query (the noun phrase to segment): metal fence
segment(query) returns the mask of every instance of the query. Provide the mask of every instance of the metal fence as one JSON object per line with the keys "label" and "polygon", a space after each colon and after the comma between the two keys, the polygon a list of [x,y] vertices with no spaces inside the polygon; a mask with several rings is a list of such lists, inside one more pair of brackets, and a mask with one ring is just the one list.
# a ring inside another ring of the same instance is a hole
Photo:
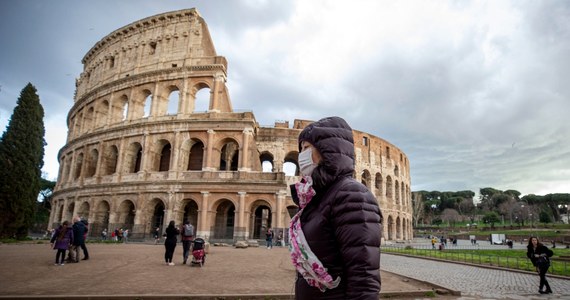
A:
{"label": "metal fence", "polygon": [[[420,257],[424,257],[463,262],[473,264],[482,265],[486,265],[505,268],[529,271],[535,271],[535,268],[527,257],[515,257],[488,255],[480,253],[476,253],[477,250],[470,247],[466,247],[458,246],[444,250],[434,249],[429,246],[403,246],[391,245],[381,247],[381,251],[385,253],[390,253],[403,254]],[[552,258],[550,267],[548,271],[549,274],[564,276],[570,277],[570,266],[568,261],[554,258]],[[462,252],[457,250],[474,250],[474,252]]]}

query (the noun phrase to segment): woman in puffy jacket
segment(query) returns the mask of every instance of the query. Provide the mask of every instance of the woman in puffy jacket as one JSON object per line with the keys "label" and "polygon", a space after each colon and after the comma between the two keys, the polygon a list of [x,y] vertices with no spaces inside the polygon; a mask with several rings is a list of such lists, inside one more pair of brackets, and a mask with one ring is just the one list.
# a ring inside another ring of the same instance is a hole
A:
{"label": "woman in puffy jacket", "polygon": [[72,229],[69,225],[69,221],[64,221],[56,230],[51,239],[50,243],[53,249],[57,250],[55,262],[55,265],[59,265],[63,266],[66,252],[74,241],[74,233]]}
{"label": "woman in puffy jacket", "polygon": [[381,285],[379,272],[380,264],[381,214],[377,201],[367,187],[353,179],[354,167],[354,146],[352,129],[341,117],[329,117],[310,124],[299,134],[299,167],[302,174],[302,180],[291,187],[293,199],[299,205],[300,211],[292,218],[289,230],[291,259],[297,271],[297,277],[295,283],[295,299],[378,299]]}

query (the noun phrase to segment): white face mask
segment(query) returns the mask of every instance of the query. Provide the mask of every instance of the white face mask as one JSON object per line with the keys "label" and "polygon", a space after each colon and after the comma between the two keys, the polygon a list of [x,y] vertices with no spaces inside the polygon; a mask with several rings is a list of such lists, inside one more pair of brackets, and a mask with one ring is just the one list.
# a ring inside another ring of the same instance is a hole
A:
{"label": "white face mask", "polygon": [[304,151],[299,154],[299,165],[301,174],[306,176],[310,176],[315,168],[317,167],[317,164],[313,162],[312,157],[312,148],[310,147]]}

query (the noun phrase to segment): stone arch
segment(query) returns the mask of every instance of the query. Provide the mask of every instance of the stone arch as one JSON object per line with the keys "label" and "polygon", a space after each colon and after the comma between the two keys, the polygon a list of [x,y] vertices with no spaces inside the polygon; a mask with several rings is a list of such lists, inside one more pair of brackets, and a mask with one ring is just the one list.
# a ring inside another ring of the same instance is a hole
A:
{"label": "stone arch", "polygon": [[71,157],[64,156],[62,157],[63,167],[62,182],[66,182],[70,179],[71,163]]}
{"label": "stone arch", "polygon": [[263,239],[265,238],[264,234],[267,229],[273,227],[272,220],[272,211],[271,204],[265,200],[260,199],[253,202],[250,207],[250,226],[251,238],[256,239]]}
{"label": "stone arch", "polygon": [[183,223],[187,221],[189,221],[193,226],[196,233],[198,227],[197,226],[199,223],[198,204],[196,200],[192,199],[184,199],[183,201],[181,213],[182,213],[181,219]]}
{"label": "stone arch", "polygon": [[396,219],[396,240],[400,240],[402,239],[401,232],[402,234],[401,220],[399,216]]}
{"label": "stone arch", "polygon": [[233,202],[228,199],[222,198],[217,201],[213,206],[215,209],[215,215],[214,219],[213,230],[211,230],[213,239],[233,239],[235,222],[235,206]]}
{"label": "stone arch", "polygon": [[392,180],[391,176],[388,175],[386,178],[386,197],[388,198],[392,198],[393,196],[393,187]]}
{"label": "stone arch", "polygon": [[239,143],[235,139],[231,138],[224,138],[220,143],[221,145],[219,165],[219,171],[238,171],[239,162],[240,148]]}
{"label": "stone arch", "polygon": [[83,113],[81,109],[76,116],[75,121],[74,128],[73,132],[74,130],[75,137],[77,137],[81,135],[82,131]]}
{"label": "stone arch", "polygon": [[375,178],[375,182],[376,194],[377,196],[381,196],[382,195],[382,191],[383,181],[382,176],[380,173],[376,173]]}
{"label": "stone arch", "polygon": [[286,154],[284,158],[283,171],[284,171],[286,176],[299,176],[300,172],[299,171],[298,158],[299,152],[297,151],[291,151]]}
{"label": "stone arch", "polygon": [[394,238],[394,229],[395,231],[394,225],[394,221],[391,215],[389,215],[388,218],[387,222],[387,226],[388,240],[393,240]]}
{"label": "stone arch", "polygon": [[117,214],[117,220],[118,226],[122,228],[126,228],[132,231],[136,214],[135,205],[133,201],[126,199],[121,202],[118,209]]}
{"label": "stone arch", "polygon": [[152,115],[152,109],[153,95],[150,89],[148,87],[140,90],[137,94],[137,99],[133,101],[133,108],[130,109],[133,111],[133,119],[146,118]]}
{"label": "stone arch", "polygon": [[95,114],[95,111],[93,107],[89,107],[87,110],[86,114],[84,115],[83,124],[83,131],[86,132],[90,131],[93,127],[94,118]]}
{"label": "stone arch", "polygon": [[77,180],[81,176],[81,172],[83,165],[83,160],[84,156],[82,152],[78,153],[75,164],[74,173],[74,179]]}
{"label": "stone arch", "polygon": [[154,198],[146,204],[145,215],[149,218],[147,222],[148,229],[150,229],[146,231],[153,233],[158,226],[160,232],[164,232],[166,224],[170,221],[165,219],[166,205],[162,199],[158,198]]}
{"label": "stone arch", "polygon": [[101,233],[102,230],[106,228],[110,233],[111,229],[109,228],[110,208],[110,203],[106,200],[102,200],[97,203],[95,207],[94,219],[90,223],[90,230],[94,236]]}
{"label": "stone arch", "polygon": [[399,177],[399,169],[398,165],[395,165],[394,169],[394,173],[395,177]]}
{"label": "stone arch", "polygon": [[128,98],[127,96],[123,94],[123,95],[119,96],[116,100],[112,101],[112,110],[111,114],[112,122],[114,123],[118,123],[123,121],[126,120],[127,116],[128,108]]}
{"label": "stone arch", "polygon": [[109,109],[109,104],[108,100],[103,100],[97,105],[96,110],[96,118],[95,116],[96,122],[96,127],[100,128],[106,125],[108,121]]}
{"label": "stone arch", "polygon": [[79,205],[79,209],[78,207],[77,211],[76,215],[80,216],[83,219],[88,220],[89,216],[90,209],[90,205],[88,201],[82,201]]}
{"label": "stone arch", "polygon": [[268,151],[264,151],[260,154],[259,158],[262,166],[262,172],[273,172],[275,171],[274,166],[274,158],[273,154]]}
{"label": "stone arch", "polygon": [[204,112],[210,111],[212,108],[212,97],[211,88],[208,83],[204,82],[197,82],[191,90],[191,102],[190,106],[193,113]]}
{"label": "stone arch", "polygon": [[113,145],[109,145],[105,150],[103,155],[102,170],[102,174],[103,176],[107,175],[111,175],[115,173],[116,173],[119,153],[118,150],[117,146]]}
{"label": "stone arch", "polygon": [[99,157],[99,153],[97,149],[91,149],[90,153],[89,158],[86,163],[87,163],[86,170],[86,177],[91,177],[95,176],[97,168]]}
{"label": "stone arch", "polygon": [[370,172],[366,169],[362,172],[361,177],[361,183],[370,189],[371,187],[371,176]]}
{"label": "stone arch", "polygon": [[152,150],[151,165],[151,171],[166,171],[170,170],[170,165],[172,153],[172,147],[169,141],[165,139],[160,139],[155,142],[153,152]]}
{"label": "stone arch", "polygon": [[196,138],[192,138],[183,142],[180,152],[180,165],[185,166],[185,170],[192,171],[201,171],[203,167],[204,159],[204,143],[200,139]]}
{"label": "stone arch", "polygon": [[125,156],[124,173],[136,173],[141,171],[142,156],[143,150],[141,144],[137,142],[132,142],[129,146],[126,151]]}
{"label": "stone arch", "polygon": [[181,98],[179,89],[175,86],[170,86],[170,91],[169,95],[167,99],[168,101],[167,106],[166,115],[175,115],[179,113],[180,109],[179,110],[180,104],[180,100]]}
{"label": "stone arch", "polygon": [[395,180],[395,186],[394,190],[395,192],[394,203],[397,204],[401,204],[400,196],[400,192],[399,181],[397,180]]}

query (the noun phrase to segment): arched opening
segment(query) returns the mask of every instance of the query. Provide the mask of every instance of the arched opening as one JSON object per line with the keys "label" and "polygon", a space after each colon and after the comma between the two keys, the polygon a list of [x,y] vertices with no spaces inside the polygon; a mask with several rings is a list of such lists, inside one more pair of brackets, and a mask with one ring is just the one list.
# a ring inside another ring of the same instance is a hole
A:
{"label": "arched opening", "polygon": [[299,154],[297,151],[288,152],[284,159],[283,170],[286,176],[299,176],[298,155]]}
{"label": "arched opening", "polygon": [[193,112],[195,113],[204,112],[208,112],[210,108],[210,99],[211,93],[210,88],[205,85],[201,85],[195,95],[194,108]]}
{"label": "arched opening", "polygon": [[92,129],[93,128],[94,114],[95,114],[94,109],[93,107],[90,107],[85,115],[83,122],[83,130],[86,132]]}
{"label": "arched opening", "polygon": [[120,204],[118,214],[118,225],[120,228],[132,230],[134,223],[134,221],[136,214],[134,203],[130,200],[125,200]]}
{"label": "arched opening", "polygon": [[386,197],[388,198],[392,198],[393,196],[393,189],[392,178],[389,176],[387,176],[386,181]]}
{"label": "arched opening", "polygon": [[128,111],[129,105],[128,101],[125,101],[122,105],[122,116],[121,121],[123,121],[127,120],[128,115]]}
{"label": "arched opening", "polygon": [[96,149],[92,149],[90,152],[90,156],[88,162],[86,173],[86,177],[92,177],[95,175],[98,162],[99,154],[97,150]]}
{"label": "arched opening", "polygon": [[361,183],[367,187],[370,188],[371,186],[371,175],[369,171],[368,170],[364,170],[361,175]]}
{"label": "arched opening", "polygon": [[152,99],[152,95],[149,90],[144,100],[143,117],[148,117],[151,115]]}
{"label": "arched opening", "polygon": [[380,173],[376,173],[375,178],[375,187],[377,191],[376,190],[376,195],[378,196],[382,195],[382,190],[383,182],[382,177]]}
{"label": "arched opening", "polygon": [[94,219],[90,223],[90,231],[92,236],[96,236],[96,235],[101,233],[103,229],[108,229],[110,235],[111,228],[110,230],[109,226],[110,206],[107,201],[102,201],[97,204],[95,211]]}
{"label": "arched opening", "polygon": [[219,171],[238,171],[239,153],[239,148],[238,143],[233,140],[228,139],[225,143],[221,149],[220,158]]}
{"label": "arched opening", "polygon": [[113,122],[115,123],[120,122],[124,120],[126,120],[128,109],[128,97],[125,95],[123,95],[112,101],[112,113],[111,117]]}
{"label": "arched opening", "polygon": [[393,240],[394,238],[394,221],[391,215],[390,217],[389,215],[388,220],[388,230],[387,228],[388,236],[388,240]]}
{"label": "arched opening", "polygon": [[89,216],[90,206],[88,202],[82,202],[77,211],[77,215],[81,217],[83,219],[88,220]]}
{"label": "arched opening", "polygon": [[400,191],[399,184],[398,180],[395,180],[395,203],[397,204],[401,204],[400,197]]}
{"label": "arched opening", "polygon": [[250,223],[252,226],[250,230],[253,239],[265,239],[265,233],[267,229],[272,228],[272,212],[270,206],[266,201],[262,200],[256,200],[252,205],[252,211],[251,215],[253,219]]}
{"label": "arched opening", "polygon": [[183,223],[187,221],[194,226],[195,231],[196,231],[198,223],[198,206],[196,202],[194,200],[190,199],[185,199],[186,205],[184,205],[184,211],[183,209],[184,214],[182,218],[183,222]]}
{"label": "arched opening", "polygon": [[159,232],[164,232],[164,226],[165,208],[164,203],[159,199],[153,199],[154,205],[150,207],[152,207],[151,228],[151,232],[154,232],[154,229],[159,228]]}
{"label": "arched opening", "polygon": [[397,165],[394,167],[394,173],[395,177],[398,177],[399,175],[399,169]]}
{"label": "arched opening", "polygon": [[103,100],[96,110],[96,119],[97,127],[102,127],[106,125],[108,121],[109,107],[109,103],[107,100]]}
{"label": "arched opening", "polygon": [[76,164],[75,162],[74,179],[76,180],[81,176],[81,172],[83,164],[83,153],[80,153],[77,157]]}
{"label": "arched opening", "polygon": [[159,167],[159,172],[168,171],[169,171],[170,167],[171,151],[171,147],[170,143],[166,143],[168,144],[164,145],[161,151]]}
{"label": "arched opening", "polygon": [[107,147],[104,154],[103,163],[102,167],[103,175],[110,175],[116,173],[117,164],[118,160],[118,148],[114,145],[110,145],[112,146]]}
{"label": "arched opening", "polygon": [[213,239],[233,239],[234,228],[235,218],[235,206],[231,201],[226,199],[222,199],[218,205],[216,211],[214,227],[213,231]]}
{"label": "arched opening", "polygon": [[274,172],[274,164],[273,162],[274,158],[272,154],[268,152],[263,152],[260,156],[260,160],[262,167],[262,172]]}
{"label": "arched opening", "polygon": [[80,112],[75,120],[74,133],[76,137],[80,135],[81,135],[83,118],[83,114],[84,113]]}
{"label": "arched opening", "polygon": [[204,154],[204,144],[200,141],[199,140],[194,143],[190,149],[188,160],[188,163],[187,170],[195,170],[199,171],[202,170]]}
{"label": "arched opening", "polygon": [[402,238],[401,233],[402,235],[402,230],[400,217],[397,217],[396,220],[396,238],[397,240],[401,240]]}
{"label": "arched opening", "polygon": [[180,94],[179,90],[176,89],[171,91],[168,98],[168,103],[166,115],[175,115],[179,112],[178,111],[180,100]]}
{"label": "arched opening", "polygon": [[125,169],[126,173],[136,173],[140,171],[142,159],[142,147],[140,143],[136,142],[135,142],[131,144],[130,144],[125,155]]}

